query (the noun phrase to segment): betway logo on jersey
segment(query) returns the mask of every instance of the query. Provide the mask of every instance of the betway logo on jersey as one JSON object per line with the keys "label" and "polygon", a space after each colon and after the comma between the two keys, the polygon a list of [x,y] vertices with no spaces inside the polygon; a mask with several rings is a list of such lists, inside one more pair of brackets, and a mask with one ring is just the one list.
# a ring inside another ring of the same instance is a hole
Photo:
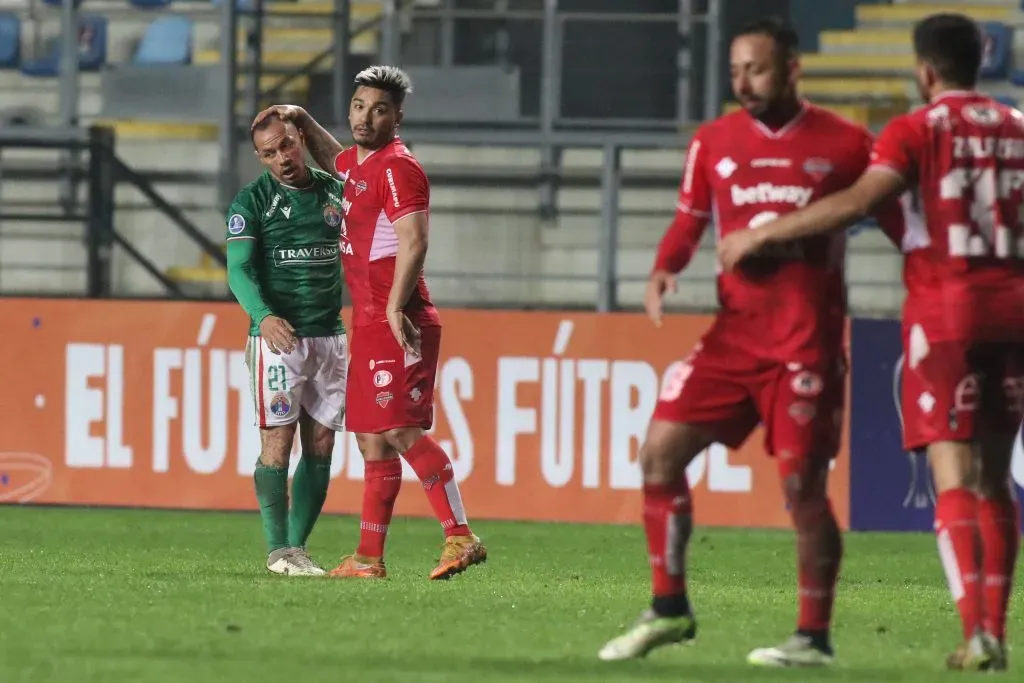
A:
{"label": "betway logo on jersey", "polygon": [[274,261],[276,266],[313,265],[317,265],[337,263],[339,259],[339,247],[337,243],[326,243],[321,245],[302,247],[274,247]]}
{"label": "betway logo on jersey", "polygon": [[775,185],[771,183],[761,183],[750,187],[742,187],[734,185],[730,187],[732,203],[736,206],[763,204],[792,204],[798,207],[805,207],[810,201],[815,191],[811,188],[788,185]]}

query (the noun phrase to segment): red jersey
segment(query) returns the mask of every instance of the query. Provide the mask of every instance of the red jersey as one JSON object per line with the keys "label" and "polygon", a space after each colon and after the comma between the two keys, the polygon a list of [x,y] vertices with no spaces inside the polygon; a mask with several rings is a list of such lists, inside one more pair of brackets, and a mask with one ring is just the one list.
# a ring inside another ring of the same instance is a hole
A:
{"label": "red jersey", "polygon": [[[415,213],[429,211],[429,182],[421,166],[398,137],[358,162],[357,147],[353,146],[340,153],[335,160],[335,168],[344,184],[342,203],[344,218],[340,227],[339,244],[346,283],[352,300],[353,316],[352,327],[358,327],[386,321],[386,306],[394,279],[398,240],[394,225],[400,219]],[[404,311],[416,326],[439,325],[439,318],[421,272]]]}
{"label": "red jersey", "polygon": [[945,92],[928,105],[891,121],[880,135],[872,154],[873,167],[901,174],[910,189],[902,200],[906,226],[896,238],[905,254],[904,279],[908,294],[904,309],[904,320],[923,325],[932,340],[1004,340],[1010,330],[1024,330],[1024,245],[1021,212],[1024,207],[1024,115],[977,92]]}
{"label": "red jersey", "polygon": [[[718,237],[739,230],[752,229],[851,185],[867,167],[872,141],[867,130],[821,108],[806,103],[797,117],[775,132],[742,110],[702,125],[689,147],[679,193],[677,219],[662,242],[656,267],[678,273],[696,248],[706,223],[713,217]],[[787,362],[812,362],[823,355],[838,353],[842,346],[846,309],[844,270],[846,236],[843,232],[776,245],[743,262],[733,273],[718,273],[719,324],[728,329],[729,342],[757,356]]]}

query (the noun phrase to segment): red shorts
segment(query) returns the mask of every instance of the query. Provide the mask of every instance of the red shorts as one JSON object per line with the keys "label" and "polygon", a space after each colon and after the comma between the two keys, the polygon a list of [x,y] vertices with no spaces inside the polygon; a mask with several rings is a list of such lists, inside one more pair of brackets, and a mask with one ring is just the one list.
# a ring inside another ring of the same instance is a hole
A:
{"label": "red shorts", "polygon": [[928,342],[920,326],[912,326],[904,331],[904,356],[902,360],[902,390],[901,394],[904,447],[908,450],[918,449],[938,441],[970,441],[979,436],[978,430],[1016,433],[1024,416],[1024,344],[1018,343],[951,341]]}
{"label": "red shorts", "polygon": [[433,423],[433,399],[441,337],[441,326],[421,327],[421,358],[409,357],[395,339],[387,322],[370,325],[353,328],[351,332],[350,361],[347,383],[346,430],[357,433],[380,433],[400,427],[418,427],[429,430]]}
{"label": "red shorts", "polygon": [[846,362],[841,353],[813,367],[797,364],[763,360],[720,341],[712,329],[689,356],[667,374],[654,414],[654,419],[705,427],[715,441],[737,449],[760,423],[766,427],[765,447],[769,455],[780,455],[778,466],[783,476],[801,471],[808,462],[835,458],[840,445],[845,399]]}

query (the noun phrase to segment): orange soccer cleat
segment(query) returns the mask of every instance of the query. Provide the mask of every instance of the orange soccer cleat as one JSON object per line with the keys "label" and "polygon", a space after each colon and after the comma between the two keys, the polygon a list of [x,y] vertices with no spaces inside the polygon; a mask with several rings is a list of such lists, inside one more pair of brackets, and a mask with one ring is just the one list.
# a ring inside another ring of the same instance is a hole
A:
{"label": "orange soccer cleat", "polygon": [[328,576],[335,578],[364,578],[381,579],[386,578],[386,567],[382,558],[371,558],[354,555],[350,555],[342,558],[338,566],[329,572]]}
{"label": "orange soccer cleat", "polygon": [[478,537],[474,535],[468,536],[454,536],[447,538],[442,548],[441,556],[437,565],[430,575],[430,580],[444,580],[463,572],[471,566],[487,562],[487,550]]}

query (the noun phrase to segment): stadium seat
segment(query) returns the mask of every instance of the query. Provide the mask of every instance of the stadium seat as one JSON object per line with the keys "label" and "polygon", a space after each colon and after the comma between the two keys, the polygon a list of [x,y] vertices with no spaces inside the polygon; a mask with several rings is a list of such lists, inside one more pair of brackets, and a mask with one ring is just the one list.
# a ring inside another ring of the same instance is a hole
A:
{"label": "stadium seat", "polygon": [[[63,4],[63,0],[43,0],[44,4],[55,6],[59,6]],[[76,8],[82,4],[83,0],[76,0],[75,4]]]}
{"label": "stadium seat", "polygon": [[148,26],[138,46],[133,61],[137,65],[183,65],[191,63],[193,24],[187,17],[171,15],[158,18]]}
{"label": "stadium seat", "polygon": [[999,80],[1006,79],[1010,71],[1013,36],[1013,29],[1007,25],[996,22],[987,22],[982,25],[985,39],[985,51],[980,74],[982,79],[991,80]]}
{"label": "stadium seat", "polygon": [[20,33],[21,27],[20,20],[15,14],[6,13],[0,13],[0,68],[18,68],[20,61]]}
{"label": "stadium seat", "polygon": [[[96,71],[105,63],[107,50],[107,19],[102,16],[81,16],[80,21],[79,38],[79,68],[83,71]],[[47,77],[58,76],[60,69],[61,43],[58,38],[49,55],[40,59],[22,64],[21,70],[26,76]]]}
{"label": "stadium seat", "polygon": [[152,9],[165,7],[171,4],[173,0],[130,0],[130,4],[135,7],[145,9]]}

